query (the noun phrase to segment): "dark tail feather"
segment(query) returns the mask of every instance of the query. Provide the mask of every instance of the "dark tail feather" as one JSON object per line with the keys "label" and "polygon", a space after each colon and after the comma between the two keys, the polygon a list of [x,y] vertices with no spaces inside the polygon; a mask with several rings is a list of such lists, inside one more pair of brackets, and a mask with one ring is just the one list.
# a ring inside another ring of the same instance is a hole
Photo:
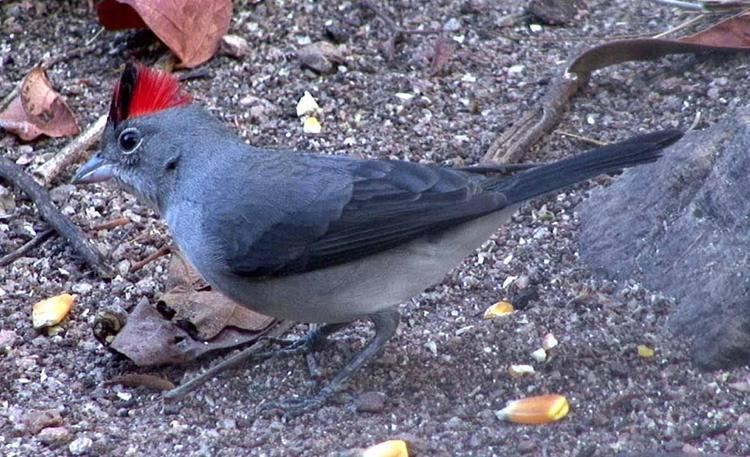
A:
{"label": "dark tail feather", "polygon": [[592,178],[602,174],[614,172],[637,165],[656,161],[660,157],[662,149],[674,143],[682,137],[684,132],[676,128],[637,136],[621,142],[594,149],[563,160],[526,171],[510,178],[501,179],[490,189],[506,194],[509,203],[518,203]]}

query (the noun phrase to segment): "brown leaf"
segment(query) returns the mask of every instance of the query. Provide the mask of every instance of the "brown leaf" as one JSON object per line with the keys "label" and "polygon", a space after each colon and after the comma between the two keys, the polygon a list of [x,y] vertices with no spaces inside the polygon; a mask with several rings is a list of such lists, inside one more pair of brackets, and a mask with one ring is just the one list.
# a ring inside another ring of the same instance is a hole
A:
{"label": "brown leaf", "polygon": [[574,59],[568,68],[568,72],[573,73],[583,74],[615,64],[630,61],[654,60],[660,57],[673,54],[700,53],[710,51],[734,51],[750,49],[750,14],[746,13],[725,20],[695,34],[677,39],[643,38],[620,40],[612,41],[589,49]]}
{"label": "brown leaf", "polygon": [[40,67],[35,67],[22,81],[19,94],[0,115],[0,127],[16,135],[24,141],[30,141],[44,134],[51,137],[59,137],[77,135],[80,130],[74,115],[68,106],[59,94],[53,90],[44,70]]}
{"label": "brown leaf", "polygon": [[222,37],[228,31],[232,13],[232,0],[105,0],[97,6],[97,13],[101,24],[107,29],[114,30],[125,28],[136,28],[140,26],[133,13],[137,14],[145,25],[182,61],[179,66],[190,68],[197,66],[211,58],[215,53]]}
{"label": "brown leaf", "polygon": [[209,352],[229,348],[257,340],[264,332],[250,332],[228,328],[223,330],[213,339],[209,341],[196,341],[186,332],[178,327],[171,321],[165,318],[148,303],[139,303],[129,316],[126,324],[114,338],[109,347],[131,359],[139,367],[167,364],[177,364],[190,362]]}
{"label": "brown leaf", "polygon": [[268,327],[274,320],[273,318],[260,314],[240,305],[214,290],[207,290],[201,286],[202,282],[198,280],[198,276],[179,255],[174,255],[170,262],[168,280],[172,287],[169,291],[160,297],[159,302],[174,312],[173,321],[189,321],[196,330],[195,336],[201,340],[209,340],[215,337],[224,329],[228,327],[251,331],[259,331]]}
{"label": "brown leaf", "polygon": [[103,383],[105,386],[119,384],[128,387],[134,388],[143,386],[153,390],[162,391],[167,391],[175,388],[174,383],[160,376],[149,374],[130,373],[112,378]]}

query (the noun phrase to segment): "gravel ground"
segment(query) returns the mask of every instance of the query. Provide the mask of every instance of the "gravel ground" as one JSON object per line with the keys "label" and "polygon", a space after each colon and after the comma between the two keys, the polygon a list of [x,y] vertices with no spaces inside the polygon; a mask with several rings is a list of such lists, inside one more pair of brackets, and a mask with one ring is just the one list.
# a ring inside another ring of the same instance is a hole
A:
{"label": "gravel ground", "polygon": [[[212,381],[184,401],[166,402],[151,391],[103,385],[106,380],[125,373],[154,372],[179,383],[213,363],[211,358],[190,366],[141,370],[101,346],[92,336],[91,320],[99,307],[118,305],[130,310],[141,300],[153,301],[162,290],[168,260],[164,257],[131,275],[129,266],[169,242],[163,223],[131,197],[109,185],[74,188],[66,184],[73,169],[51,186],[55,202],[82,228],[127,215],[133,224],[89,234],[122,274],[108,282],[95,277],[59,237],[0,271],[0,329],[16,337],[10,349],[0,353],[0,454],[6,456],[71,455],[192,455],[323,456],[393,438],[408,438],[419,456],[597,456],[662,451],[750,455],[749,368],[706,373],[694,369],[684,341],[675,340],[663,328],[674,303],[634,282],[615,283],[596,278],[577,260],[577,206],[591,186],[607,183],[608,177],[529,205],[440,284],[401,306],[404,322],[382,357],[359,373],[345,391],[319,410],[288,422],[257,412],[265,400],[314,394],[370,335],[366,325],[353,326],[319,357],[323,378],[311,380],[302,357],[245,367]],[[692,17],[685,13],[647,2],[583,1],[570,25],[532,30],[526,17],[505,20],[509,14],[523,12],[524,2],[459,0],[381,2],[406,29],[448,27],[456,45],[455,55],[437,76],[431,64],[436,35],[406,35],[389,62],[382,53],[387,31],[371,14],[346,10],[350,2],[267,1],[237,2],[231,31],[248,39],[252,53],[240,61],[220,56],[205,65],[211,76],[187,83],[195,98],[255,145],[449,164],[476,164],[494,138],[526,108],[538,103],[549,82],[574,51],[610,38],[662,32]],[[637,132],[692,123],[700,111],[699,129],[729,115],[750,93],[745,81],[750,57],[740,55],[682,56],[651,63],[624,64],[596,73],[555,131],[537,145],[526,160],[550,160],[588,146],[558,133],[562,130],[602,140],[622,139]],[[0,94],[6,95],[37,61],[83,45],[98,29],[84,2],[31,1],[0,4],[0,69]],[[106,111],[112,87],[124,60],[135,57],[150,64],[161,51],[143,48],[140,34],[107,32],[97,38],[94,52],[56,64],[48,74],[85,126]],[[562,422],[543,426],[520,426],[499,421],[493,413],[511,399],[546,392],[562,393],[570,400],[572,411]],[[31,202],[4,183],[2,201],[7,215],[0,220],[0,254],[14,250],[45,228]],[[308,42],[324,38],[327,25],[342,32],[347,50],[345,68],[324,77],[300,68],[295,52]],[[77,303],[61,334],[49,337],[31,328],[30,306],[39,299],[65,292],[77,293]],[[45,161],[68,141],[45,140],[23,146],[8,136],[0,139],[3,154],[31,165]],[[293,110],[304,90],[312,92],[323,109],[323,135],[305,136]],[[480,319],[484,308],[504,297],[520,308],[512,317],[490,321]],[[530,356],[549,331],[561,341],[546,363],[535,362]],[[508,376],[509,364],[530,363],[537,369],[533,376],[517,379]],[[374,412],[357,412],[354,405],[375,395],[386,399]],[[656,348],[655,358],[639,358],[635,348],[641,343]],[[361,24],[346,25],[341,16]]]}

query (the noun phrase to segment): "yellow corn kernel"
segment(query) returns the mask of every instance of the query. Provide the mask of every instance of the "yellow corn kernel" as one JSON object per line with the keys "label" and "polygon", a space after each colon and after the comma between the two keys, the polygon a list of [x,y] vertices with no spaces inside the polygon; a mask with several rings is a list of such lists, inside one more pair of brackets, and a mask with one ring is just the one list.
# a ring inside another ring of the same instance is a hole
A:
{"label": "yellow corn kernel", "polygon": [[317,118],[313,116],[309,116],[304,119],[303,124],[303,129],[304,133],[313,134],[318,134],[322,132],[322,127],[320,123]]}
{"label": "yellow corn kernel", "polygon": [[38,302],[32,306],[32,323],[34,328],[38,329],[40,328],[53,326],[61,322],[67,315],[71,309],[75,298],[69,294],[61,294]]}
{"label": "yellow corn kernel", "polygon": [[485,310],[483,317],[485,319],[492,319],[501,316],[512,314],[514,311],[512,304],[506,301],[499,301]]}
{"label": "yellow corn kernel", "polygon": [[648,346],[644,345],[638,345],[637,350],[639,356],[643,358],[652,358],[655,354],[655,350],[652,348]]}
{"label": "yellow corn kernel", "polygon": [[369,447],[364,450],[361,457],[408,457],[408,449],[405,441],[401,440],[389,440]]}
{"label": "yellow corn kernel", "polygon": [[496,415],[499,419],[521,424],[544,424],[560,420],[568,414],[570,407],[566,397],[556,394],[549,394],[538,396],[525,398],[509,402],[507,406],[501,410],[497,411]]}

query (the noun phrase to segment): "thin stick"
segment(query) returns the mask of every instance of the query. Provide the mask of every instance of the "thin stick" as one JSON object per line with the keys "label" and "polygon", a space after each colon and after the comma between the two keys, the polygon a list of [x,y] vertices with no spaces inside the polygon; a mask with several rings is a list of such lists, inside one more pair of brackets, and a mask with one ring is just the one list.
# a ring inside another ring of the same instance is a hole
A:
{"label": "thin stick", "polygon": [[547,94],[543,97],[541,105],[532,108],[522,115],[518,120],[490,145],[483,159],[489,162],[510,163],[515,162],[522,157],[531,146],[556,125],[569,104],[570,100],[585,83],[589,74],[581,75],[566,72],[554,81]]}
{"label": "thin stick", "polygon": [[50,198],[48,191],[38,184],[31,175],[27,173],[24,169],[5,157],[0,157],[0,177],[11,183],[30,197],[35,204],[40,214],[58,233],[64,237],[72,248],[102,277],[108,278],[114,276],[111,268],[106,264],[103,256],[88,240],[83,232],[55,207]]}
{"label": "thin stick", "polygon": [[692,25],[706,17],[706,14],[700,14],[672,28],[660,33],[653,36],[653,38],[662,38],[666,36],[676,32],[684,29]]}
{"label": "thin stick", "polygon": [[[176,388],[165,393],[164,397],[168,399],[175,399],[180,398],[199,387],[218,374],[227,370],[238,366],[247,360],[254,358],[260,351],[268,346],[269,342],[269,338],[262,338],[257,341],[247,348],[225,360],[210,368],[203,373],[187,381]],[[290,321],[282,321],[264,335],[273,338],[281,336],[297,324]]]}
{"label": "thin stick", "polygon": [[159,258],[168,254],[172,251],[170,246],[163,246],[142,260],[133,264],[130,269],[130,273],[137,272],[148,264]]}
{"label": "thin stick", "polygon": [[668,6],[680,8],[688,10],[704,10],[703,5],[695,3],[679,0],[652,0],[656,3],[659,3]]}
{"label": "thin stick", "polygon": [[588,143],[598,146],[605,146],[610,144],[609,142],[597,140],[593,138],[588,137],[565,131],[557,131],[558,134],[569,137]]}
{"label": "thin stick", "polygon": [[107,119],[107,115],[102,115],[82,133],[67,145],[48,161],[33,170],[34,173],[42,177],[45,184],[51,183],[67,166],[80,160],[91,146],[98,141],[106,126]]}
{"label": "thin stick", "polygon": [[[96,45],[86,45],[81,47],[75,48],[52,57],[42,60],[40,65],[45,71],[58,63],[69,60],[74,57],[79,57],[92,51],[96,49]],[[94,38],[96,38],[96,34]]]}
{"label": "thin stick", "polygon": [[122,217],[116,219],[105,222],[93,226],[88,230],[93,231],[108,230],[131,223],[130,219],[126,217]]}
{"label": "thin stick", "polygon": [[4,267],[9,265],[18,259],[24,256],[33,249],[41,245],[56,234],[54,229],[51,228],[39,233],[32,239],[14,251],[0,258],[0,267]]}

